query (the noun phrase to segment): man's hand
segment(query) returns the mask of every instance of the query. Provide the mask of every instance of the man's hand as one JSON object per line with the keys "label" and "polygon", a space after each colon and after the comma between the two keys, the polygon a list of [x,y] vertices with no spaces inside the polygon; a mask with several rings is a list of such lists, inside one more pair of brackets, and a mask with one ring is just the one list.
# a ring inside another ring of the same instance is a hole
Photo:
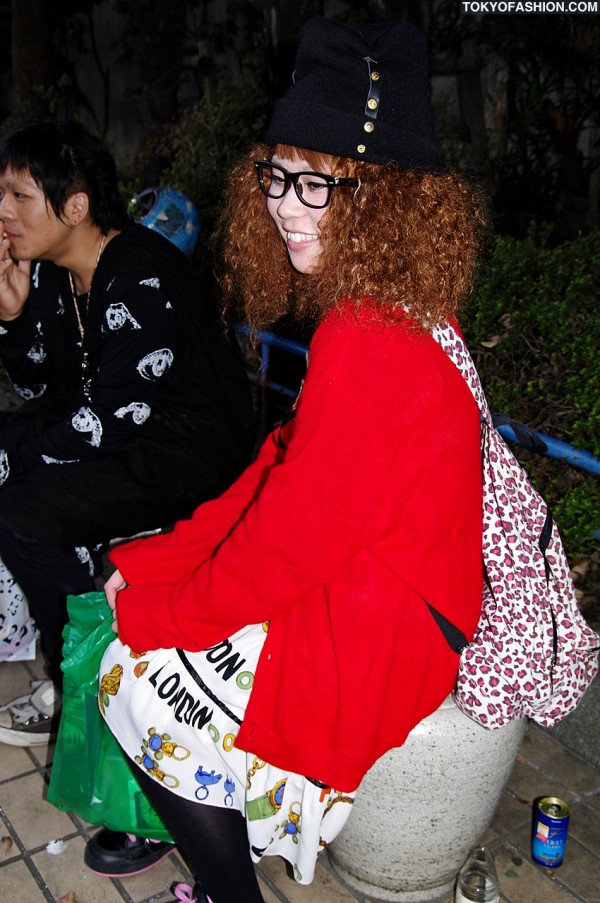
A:
{"label": "man's hand", "polygon": [[10,242],[7,237],[2,237],[0,244],[0,320],[8,321],[15,319],[20,315],[30,290],[30,277],[31,261],[14,261],[10,255]]}

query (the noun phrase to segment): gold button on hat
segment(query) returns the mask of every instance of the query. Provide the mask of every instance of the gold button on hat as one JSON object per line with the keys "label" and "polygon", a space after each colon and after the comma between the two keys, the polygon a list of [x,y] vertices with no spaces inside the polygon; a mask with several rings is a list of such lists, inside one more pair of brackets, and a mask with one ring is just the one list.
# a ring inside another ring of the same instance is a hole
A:
{"label": "gold button on hat", "polygon": [[295,62],[292,84],[283,97],[276,101],[264,138],[267,145],[290,145],[340,157],[437,173],[444,170],[435,133],[435,123],[429,97],[429,80],[426,37],[422,31],[407,23],[362,23],[352,26],[318,16],[307,21],[303,26]]}

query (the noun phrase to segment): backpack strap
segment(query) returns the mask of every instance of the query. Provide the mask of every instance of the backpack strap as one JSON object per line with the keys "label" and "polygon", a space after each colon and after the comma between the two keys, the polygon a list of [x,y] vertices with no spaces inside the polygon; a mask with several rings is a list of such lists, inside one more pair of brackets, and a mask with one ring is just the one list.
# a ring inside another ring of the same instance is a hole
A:
{"label": "backpack strap", "polygon": [[547,445],[534,431],[524,424],[503,413],[492,413],[489,408],[487,400],[477,371],[463,338],[455,327],[450,322],[444,322],[434,327],[431,334],[434,339],[445,352],[461,373],[472,393],[478,406],[482,419],[490,429],[496,429],[501,426],[510,426],[514,432],[520,445],[529,450],[542,454],[547,453]]}
{"label": "backpack strap", "polygon": [[[470,389],[479,408],[481,419],[490,430],[494,430],[503,425],[507,425],[512,428],[519,443],[525,448],[542,454],[547,451],[547,446],[535,432],[525,425],[502,413],[491,412],[476,368],[464,340],[456,328],[449,321],[436,325],[432,330],[432,336],[460,372]],[[431,613],[451,648],[459,654],[467,647],[468,641],[462,632],[431,605],[426,602]],[[550,579],[550,567],[545,554],[552,536],[553,520],[549,508],[540,534],[539,545],[544,561],[546,580]]]}
{"label": "backpack strap", "polygon": [[[478,406],[481,418],[489,427],[493,428],[492,416],[487,403],[486,397],[474,364],[464,341],[453,325],[448,322],[436,325],[432,330],[432,336],[455,365],[464,378],[472,393]],[[426,601],[427,606],[451,649],[459,655],[468,645],[468,641],[464,633],[430,604]]]}
{"label": "backpack strap", "polygon": [[467,646],[469,642],[465,634],[431,605],[427,601],[426,604],[428,608],[449,645],[451,649],[460,655]]}
{"label": "backpack strap", "polygon": [[540,454],[544,454],[548,451],[548,446],[537,433],[524,424],[503,413],[492,413],[492,424],[496,429],[502,426],[509,426],[513,431],[520,445],[529,450]]}
{"label": "backpack strap", "polygon": [[457,368],[464,378],[474,397],[483,420],[489,427],[493,429],[492,415],[477,371],[463,338],[454,326],[448,322],[442,322],[433,328],[431,334],[433,338],[440,346]]}
{"label": "backpack strap", "polygon": [[[462,336],[450,322],[445,322],[435,326],[432,330],[432,336],[452,361],[463,376],[478,405],[482,420],[492,431],[505,424],[511,427],[520,445],[531,451],[543,454],[547,452],[547,445],[534,431],[524,424],[503,413],[491,413],[477,370]],[[553,518],[548,505],[546,517],[540,534],[539,547],[545,561],[546,579],[550,578],[550,567],[546,557],[546,552],[552,536]]]}

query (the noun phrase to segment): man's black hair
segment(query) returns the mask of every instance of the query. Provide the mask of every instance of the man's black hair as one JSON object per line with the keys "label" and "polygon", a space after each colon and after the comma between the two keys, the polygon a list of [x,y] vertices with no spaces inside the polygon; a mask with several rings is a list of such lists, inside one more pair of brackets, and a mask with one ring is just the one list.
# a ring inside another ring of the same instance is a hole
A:
{"label": "man's black hair", "polygon": [[115,160],[98,138],[76,121],[65,119],[36,119],[19,125],[0,139],[0,173],[9,167],[16,172],[27,172],[42,190],[58,218],[62,216],[67,199],[76,192],[83,191],[88,195],[92,222],[105,234],[112,228],[121,229],[129,220],[125,201],[119,190]]}

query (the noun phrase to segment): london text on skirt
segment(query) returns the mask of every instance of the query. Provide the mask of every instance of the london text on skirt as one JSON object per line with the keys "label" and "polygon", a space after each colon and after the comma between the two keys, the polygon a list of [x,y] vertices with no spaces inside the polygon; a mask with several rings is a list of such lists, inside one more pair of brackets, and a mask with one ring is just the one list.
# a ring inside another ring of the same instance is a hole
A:
{"label": "london text on skirt", "polygon": [[342,793],[309,778],[274,767],[259,758],[235,747],[235,741],[252,688],[255,670],[269,625],[247,626],[228,639],[202,652],[188,653],[172,649],[136,654],[117,640],[108,647],[101,664],[99,702],[104,719],[130,759],[174,793],[201,804],[236,809],[245,814],[252,858],[258,863],[263,855],[279,855],[291,863],[297,882],[311,883],[318,854],[336,837],[350,814],[354,793]]}

